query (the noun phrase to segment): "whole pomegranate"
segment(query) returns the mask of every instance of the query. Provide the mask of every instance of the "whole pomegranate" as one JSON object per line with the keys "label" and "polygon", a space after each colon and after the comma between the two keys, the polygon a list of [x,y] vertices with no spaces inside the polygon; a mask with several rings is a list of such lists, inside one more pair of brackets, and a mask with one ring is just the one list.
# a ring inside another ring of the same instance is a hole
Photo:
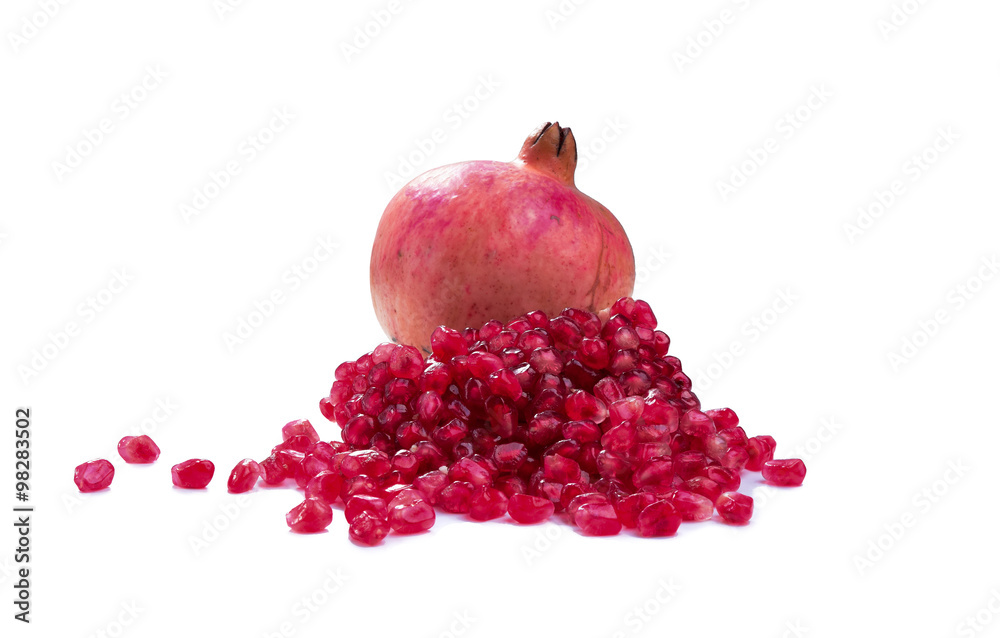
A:
{"label": "whole pomegranate", "polygon": [[636,273],[631,245],[620,223],[606,207],[578,190],[573,182],[578,153],[571,129],[547,122],[528,137],[517,158],[510,162],[470,161],[440,167],[421,174],[404,186],[389,202],[380,220],[373,248],[370,267],[372,300],[380,324],[393,341],[414,345],[430,353],[429,336],[438,325],[477,326],[492,318],[511,318],[538,308],[553,316],[568,307],[585,308],[595,312],[632,293]]}

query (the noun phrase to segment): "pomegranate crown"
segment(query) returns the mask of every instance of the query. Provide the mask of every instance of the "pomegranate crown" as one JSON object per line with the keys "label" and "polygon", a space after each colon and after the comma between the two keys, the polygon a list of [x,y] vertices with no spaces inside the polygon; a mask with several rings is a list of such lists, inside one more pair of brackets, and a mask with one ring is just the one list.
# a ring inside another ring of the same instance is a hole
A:
{"label": "pomegranate crown", "polygon": [[524,143],[516,161],[534,170],[548,175],[568,185],[574,185],[574,175],[577,162],[577,149],[575,139],[570,127],[561,127],[558,122],[546,122],[530,134]]}

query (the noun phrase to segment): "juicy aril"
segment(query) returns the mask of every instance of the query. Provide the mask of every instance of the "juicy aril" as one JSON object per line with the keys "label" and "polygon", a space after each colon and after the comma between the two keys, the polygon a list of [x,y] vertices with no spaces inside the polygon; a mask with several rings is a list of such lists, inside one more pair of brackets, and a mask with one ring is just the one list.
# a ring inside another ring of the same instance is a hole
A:
{"label": "juicy aril", "polygon": [[471,161],[435,168],[413,179],[392,198],[383,214],[375,238],[370,267],[372,299],[378,320],[393,341],[415,345],[430,353],[429,336],[438,325],[475,326],[495,317],[505,320],[539,308],[553,317],[566,307],[599,310],[632,293],[635,275],[633,250],[621,225],[608,209],[576,188],[573,178],[578,154],[571,129],[547,122],[527,138],[517,158],[511,162]]}

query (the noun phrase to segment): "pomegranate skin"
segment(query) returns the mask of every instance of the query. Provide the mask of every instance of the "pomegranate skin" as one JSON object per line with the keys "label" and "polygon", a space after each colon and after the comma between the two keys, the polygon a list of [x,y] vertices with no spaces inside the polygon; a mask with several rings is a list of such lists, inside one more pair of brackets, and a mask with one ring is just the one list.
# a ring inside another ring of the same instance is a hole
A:
{"label": "pomegranate skin", "polygon": [[429,336],[438,325],[478,326],[493,318],[509,319],[538,308],[553,317],[567,307],[585,308],[595,312],[632,293],[635,276],[634,254],[622,226],[607,208],[575,188],[576,144],[570,129],[547,123],[529,136],[517,158],[513,162],[471,161],[435,168],[416,177],[395,195],[385,209],[376,234],[370,268],[373,305],[380,324],[393,341],[417,346],[430,353]]}

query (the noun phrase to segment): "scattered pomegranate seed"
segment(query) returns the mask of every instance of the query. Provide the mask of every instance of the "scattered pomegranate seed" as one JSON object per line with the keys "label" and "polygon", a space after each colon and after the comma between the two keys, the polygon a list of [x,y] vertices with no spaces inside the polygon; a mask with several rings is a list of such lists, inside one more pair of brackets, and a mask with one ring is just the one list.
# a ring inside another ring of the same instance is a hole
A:
{"label": "scattered pomegranate seed", "polygon": [[621,530],[622,526],[613,507],[610,503],[602,503],[590,502],[580,506],[574,516],[574,520],[584,534],[595,536],[606,536],[618,534]]}
{"label": "scattered pomegranate seed", "polygon": [[470,517],[475,520],[480,521],[485,521],[501,517],[507,512],[509,499],[501,490],[492,487],[482,486],[475,490],[471,498],[470,505]]}
{"label": "scattered pomegranate seed", "polygon": [[104,459],[95,459],[79,465],[75,468],[74,477],[74,481],[78,488],[82,492],[92,492],[104,489],[110,486],[113,479],[115,470],[112,464],[108,461]]}
{"label": "scattered pomegranate seed", "polygon": [[231,473],[227,483],[227,488],[230,493],[242,493],[251,490],[256,484],[262,473],[261,466],[255,461],[248,458],[240,461],[234,468]]}
{"label": "scattered pomegranate seed", "polygon": [[724,492],[716,502],[716,508],[722,518],[727,522],[733,524],[744,524],[748,523],[752,515],[753,507],[753,500],[750,496],[737,492]]}
{"label": "scattered pomegranate seed", "polygon": [[640,536],[647,537],[670,536],[674,535],[682,522],[682,517],[676,513],[674,507],[666,501],[657,501],[644,508],[638,517],[637,524]]}
{"label": "scattered pomegranate seed", "polygon": [[292,508],[286,515],[286,522],[293,532],[302,533],[315,533],[325,530],[332,521],[332,508],[317,498],[306,498],[303,502]]}
{"label": "scattered pomegranate seed", "polygon": [[390,531],[390,526],[387,519],[381,518],[369,511],[363,511],[356,516],[350,523],[349,532],[350,538],[360,543],[371,546],[377,545],[387,536]]}
{"label": "scattered pomegranate seed", "polygon": [[160,456],[160,449],[150,437],[146,435],[128,436],[122,438],[119,442],[117,447],[119,454],[126,463],[146,464],[154,462]]}
{"label": "scattered pomegranate seed", "polygon": [[803,482],[806,472],[805,464],[800,459],[788,459],[786,460],[775,460],[764,462],[762,469],[762,474],[764,479],[776,485],[785,486],[795,486],[799,485]]}
{"label": "scattered pomegranate seed", "polygon": [[513,520],[522,524],[533,524],[541,522],[551,517],[554,512],[554,505],[551,501],[540,496],[534,496],[526,494],[516,494],[510,497],[507,510]]}
{"label": "scattered pomegranate seed", "polygon": [[174,465],[171,470],[173,484],[178,487],[188,489],[200,489],[204,488],[209,484],[213,477],[215,468],[213,463],[209,460],[197,459],[191,459],[175,465]]}
{"label": "scattered pomegranate seed", "polygon": [[431,505],[421,498],[414,498],[410,500],[405,498],[398,502],[402,493],[392,500],[388,520],[391,527],[396,533],[409,534],[422,532],[431,528],[435,521],[435,514]]}

